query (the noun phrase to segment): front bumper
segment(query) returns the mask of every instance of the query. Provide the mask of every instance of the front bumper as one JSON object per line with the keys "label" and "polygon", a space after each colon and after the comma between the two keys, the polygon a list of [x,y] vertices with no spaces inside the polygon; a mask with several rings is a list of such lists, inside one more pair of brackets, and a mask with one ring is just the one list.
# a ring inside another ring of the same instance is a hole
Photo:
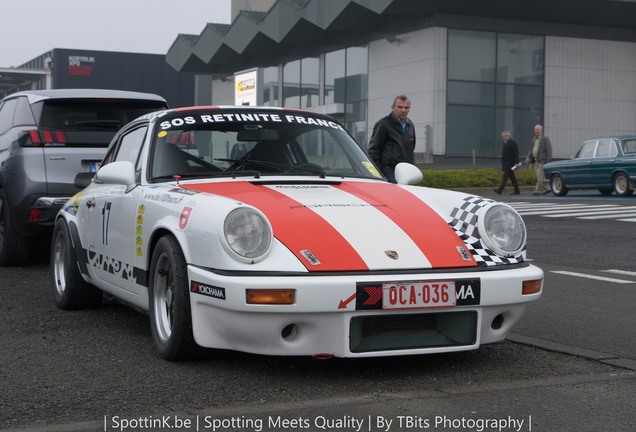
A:
{"label": "front bumper", "polygon": [[[271,355],[329,356],[342,357],[367,357],[424,354],[477,349],[480,345],[503,340],[523,314],[528,303],[539,299],[542,292],[543,271],[536,266],[524,264],[513,268],[481,271],[396,274],[298,275],[265,275],[253,276],[218,274],[205,269],[188,266],[189,282],[208,287],[210,295],[190,292],[194,338],[200,346]],[[355,298],[361,295],[360,287],[380,282],[446,280],[467,280],[479,280],[480,290],[478,304],[458,305],[450,307],[423,308],[391,310],[366,308]],[[246,302],[246,288],[257,289],[296,289],[295,303],[291,305],[253,305]],[[522,295],[522,283],[530,280],[541,280],[541,291],[534,294]]]}

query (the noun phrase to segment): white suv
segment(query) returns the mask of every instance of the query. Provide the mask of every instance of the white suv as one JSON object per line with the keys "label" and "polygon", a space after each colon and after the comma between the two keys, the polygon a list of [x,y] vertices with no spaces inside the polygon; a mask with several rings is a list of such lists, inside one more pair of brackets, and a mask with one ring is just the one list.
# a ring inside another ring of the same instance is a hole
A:
{"label": "white suv", "polygon": [[50,234],[56,213],[69,198],[81,190],[73,184],[76,173],[96,171],[113,136],[123,126],[141,115],[168,107],[164,98],[153,94],[112,90],[78,89],[27,91],[11,94],[0,101],[0,266],[19,265],[27,262],[33,238]]}

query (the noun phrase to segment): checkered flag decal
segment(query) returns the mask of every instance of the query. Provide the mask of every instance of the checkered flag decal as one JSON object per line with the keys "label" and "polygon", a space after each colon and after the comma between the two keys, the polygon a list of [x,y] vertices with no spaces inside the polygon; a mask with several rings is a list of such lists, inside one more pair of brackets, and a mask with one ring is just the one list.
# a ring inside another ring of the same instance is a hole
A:
{"label": "checkered flag decal", "polygon": [[519,255],[515,257],[501,257],[497,255],[482,244],[479,232],[477,227],[478,213],[481,208],[494,201],[476,196],[469,196],[464,199],[460,207],[455,207],[451,213],[452,220],[448,223],[455,231],[465,244],[467,249],[473,256],[478,266],[494,266],[498,265],[519,263],[524,261],[525,254],[525,250]]}

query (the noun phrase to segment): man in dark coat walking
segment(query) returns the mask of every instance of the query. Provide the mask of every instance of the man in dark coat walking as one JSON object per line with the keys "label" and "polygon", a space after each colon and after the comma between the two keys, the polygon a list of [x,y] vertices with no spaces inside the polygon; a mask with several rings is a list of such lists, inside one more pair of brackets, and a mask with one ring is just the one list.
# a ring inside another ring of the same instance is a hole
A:
{"label": "man in dark coat walking", "polygon": [[515,170],[520,166],[518,148],[517,144],[511,137],[510,131],[506,130],[502,132],[502,138],[504,143],[501,156],[502,162],[502,180],[498,189],[494,189],[494,193],[501,194],[505,187],[508,179],[510,179],[514,189],[512,194],[516,195],[520,194],[520,189],[515,174]]}
{"label": "man in dark coat walking", "polygon": [[408,117],[411,104],[407,96],[401,95],[395,98],[391,106],[392,112],[387,116],[380,119],[374,126],[372,134],[367,151],[370,158],[381,171],[384,176],[392,183],[396,183],[395,174],[395,166],[401,162],[406,162],[414,164],[414,151],[416,143],[416,137],[413,123]]}

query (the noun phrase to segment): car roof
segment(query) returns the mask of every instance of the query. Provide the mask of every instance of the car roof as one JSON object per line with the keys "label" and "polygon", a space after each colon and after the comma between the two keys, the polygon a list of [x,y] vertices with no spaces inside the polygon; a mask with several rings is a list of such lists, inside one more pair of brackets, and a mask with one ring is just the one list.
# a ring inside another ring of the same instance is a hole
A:
{"label": "car roof", "polygon": [[602,139],[623,140],[628,139],[636,139],[636,135],[616,135],[614,136],[606,136],[594,138],[586,139],[584,142],[601,140]]}
{"label": "car roof", "polygon": [[50,90],[28,90],[15,93],[8,95],[5,99],[21,96],[27,96],[30,103],[33,103],[48,99],[70,99],[93,98],[110,98],[159,101],[166,102],[164,98],[156,94],[130,91],[121,90],[99,89],[54,89]]}

